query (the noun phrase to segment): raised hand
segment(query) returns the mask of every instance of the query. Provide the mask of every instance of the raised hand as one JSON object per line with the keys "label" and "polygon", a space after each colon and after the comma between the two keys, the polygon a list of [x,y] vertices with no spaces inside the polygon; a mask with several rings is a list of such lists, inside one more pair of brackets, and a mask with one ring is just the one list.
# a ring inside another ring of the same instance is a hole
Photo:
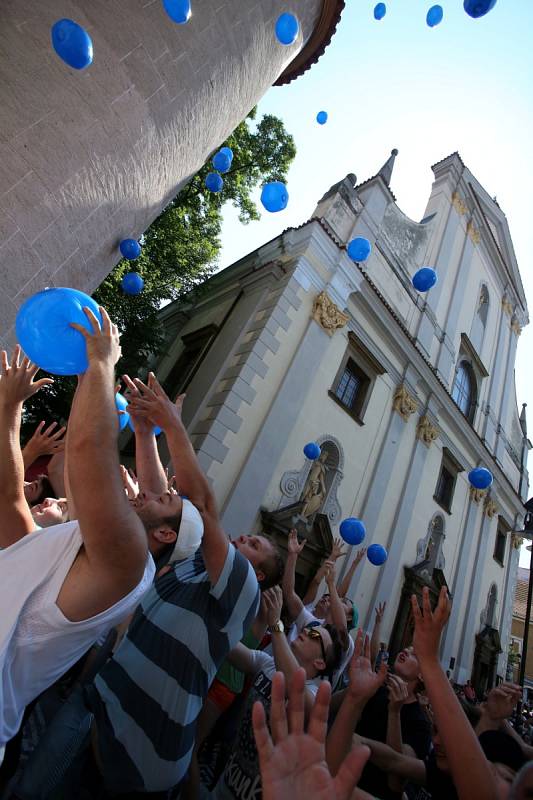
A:
{"label": "raised hand", "polygon": [[64,435],[66,427],[61,427],[57,430],[57,422],[53,422],[44,430],[45,422],[41,421],[37,426],[32,436],[24,447],[23,454],[25,464],[29,466],[38,458],[43,455],[53,455],[64,451],[65,443]]}
{"label": "raised hand", "polygon": [[125,465],[120,465],[121,476],[125,491],[129,500],[133,500],[136,499],[139,493],[139,486],[137,477],[132,469],[126,469]]}
{"label": "raised hand", "polygon": [[307,732],[304,731],[304,701],[305,671],[299,668],[294,674],[289,691],[289,707],[288,720],[285,702],[285,681],[282,673],[276,673],[273,678],[271,700],[271,737],[266,723],[264,707],[260,702],[254,703],[252,721],[261,770],[263,800],[348,800],[361,774],[370,752],[366,746],[353,748],[341,765],[335,778],[332,777],[325,759],[325,742],[331,690],[329,683],[321,682],[310,716]]}
{"label": "raised hand", "polygon": [[336,561],[337,559],[346,555],[346,551],[343,550],[343,546],[344,546],[342,538],[334,538],[332,548],[329,556],[329,560]]}
{"label": "raised hand", "polygon": [[39,366],[33,365],[25,355],[20,361],[21,351],[20,345],[15,345],[10,363],[6,351],[1,350],[0,402],[6,406],[15,406],[22,403],[44,386],[55,383],[52,378],[43,378],[34,382],[35,376],[39,370]]}
{"label": "raised hand", "polygon": [[517,703],[521,699],[522,691],[519,685],[509,683],[502,683],[490,691],[486,701],[483,705],[483,709],[492,720],[503,720],[510,717]]}
{"label": "raised hand", "polygon": [[357,567],[359,563],[363,560],[366,554],[367,550],[366,546],[365,548],[358,550],[355,556],[353,564],[355,569]]}
{"label": "raised hand", "polygon": [[451,609],[451,604],[446,587],[443,586],[440,592],[438,603],[434,612],[431,611],[428,586],[423,588],[422,609],[420,609],[416,596],[412,594],[411,601],[412,611],[415,625],[413,641],[413,646],[417,657],[420,662],[439,661],[438,652],[442,631],[450,615]]}
{"label": "raised hand", "polygon": [[330,594],[335,586],[335,567],[334,562],[326,561],[324,565],[325,571],[324,578],[329,591],[330,591]]}
{"label": "raised hand", "polygon": [[85,327],[76,323],[70,323],[71,327],[79,331],[85,339],[89,364],[105,363],[114,366],[121,356],[120,338],[117,326],[111,321],[107,312],[103,307],[99,305],[99,309],[102,319],[102,326],[90,308],[86,307],[83,310],[93,329],[89,332]]}
{"label": "raised hand", "polygon": [[389,711],[398,712],[408,699],[409,695],[407,683],[398,676],[389,674],[387,678],[387,683],[389,702]]}
{"label": "raised hand", "polygon": [[387,664],[382,662],[378,671],[374,671],[370,657],[370,640],[368,635],[364,635],[362,629],[359,629],[356,636],[354,652],[349,665],[349,680],[348,693],[353,701],[360,703],[366,703],[384,683],[387,677]]}
{"label": "raised hand", "polygon": [[123,378],[128,387],[128,393],[130,397],[129,411],[138,417],[142,417],[166,431],[176,425],[182,425],[181,415],[185,394],[179,395],[174,404],[169,398],[157,380],[154,374],[150,372],[147,385],[137,377],[133,381],[125,374]]}
{"label": "raised hand", "polygon": [[262,596],[262,605],[264,602],[264,612],[267,625],[275,625],[280,620],[283,603],[283,596],[281,588],[279,586],[275,586],[265,591]]}
{"label": "raised hand", "polygon": [[299,555],[305,546],[307,539],[303,539],[301,543],[298,542],[298,537],[297,530],[294,528],[289,531],[288,540],[288,553],[292,555]]}
{"label": "raised hand", "polygon": [[386,607],[386,601],[382,602],[384,603],[379,603],[375,610],[375,625],[380,625],[383,619],[384,614]]}

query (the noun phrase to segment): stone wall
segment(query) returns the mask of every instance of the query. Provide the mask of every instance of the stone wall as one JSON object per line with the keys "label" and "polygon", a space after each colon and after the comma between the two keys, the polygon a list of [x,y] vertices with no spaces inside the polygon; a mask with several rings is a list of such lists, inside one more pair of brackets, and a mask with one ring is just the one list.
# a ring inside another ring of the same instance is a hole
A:
{"label": "stone wall", "polygon": [[[187,25],[174,25],[158,0],[44,0],[4,0],[0,5],[0,277],[0,347],[12,344],[16,310],[27,297],[46,286],[71,286],[91,293],[119,260],[118,244],[123,237],[139,237],[166,204],[193,175],[285,69],[312,34],[323,7],[322,0],[291,0],[291,11],[299,16],[302,31],[295,45],[283,48],[274,37],[275,19],[287,7],[283,0],[193,0],[193,16]],[[50,43],[50,26],[65,15],[82,24],[93,38],[94,62],[83,72],[69,69],[55,54]]]}

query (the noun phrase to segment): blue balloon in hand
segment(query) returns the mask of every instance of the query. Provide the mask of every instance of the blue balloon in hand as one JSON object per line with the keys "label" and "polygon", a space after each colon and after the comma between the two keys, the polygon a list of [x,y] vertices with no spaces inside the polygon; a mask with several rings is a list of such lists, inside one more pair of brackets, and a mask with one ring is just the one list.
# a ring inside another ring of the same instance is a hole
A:
{"label": "blue balloon in hand", "polygon": [[144,281],[140,274],[132,272],[124,275],[121,282],[121,286],[125,294],[132,295],[137,295],[141,293],[144,287]]}
{"label": "blue balloon in hand", "polygon": [[51,27],[51,39],[53,47],[58,56],[69,66],[75,69],[81,70],[87,67],[92,63],[93,57],[93,47],[91,38],[84,28],[74,21],[65,18],[58,21]]}
{"label": "blue balloon in hand", "polygon": [[321,453],[321,449],[319,445],[314,442],[310,442],[304,446],[303,450],[304,454],[308,459],[313,460],[318,459]]}
{"label": "blue balloon in hand", "polygon": [[360,520],[356,518],[348,518],[343,520],[339,528],[340,534],[344,541],[352,545],[358,545],[364,540],[366,533],[366,529],[364,523]]}
{"label": "blue balloon in hand", "polygon": [[416,272],[412,279],[412,282],[415,289],[420,292],[425,292],[432,288],[437,282],[437,275],[435,270],[429,267],[423,267]]}
{"label": "blue balloon in hand", "polygon": [[464,9],[467,14],[473,18],[479,18],[483,16],[493,9],[496,3],[496,0],[464,0]]}
{"label": "blue balloon in hand", "polygon": [[163,5],[166,12],[171,19],[178,24],[184,24],[188,22],[191,16],[191,4],[190,0],[163,0]]}
{"label": "blue balloon in hand", "polygon": [[478,467],[471,470],[468,475],[468,479],[470,483],[474,488],[482,490],[488,489],[493,484],[493,475],[489,470],[483,467]]}
{"label": "blue balloon in hand", "polygon": [[205,184],[206,188],[210,191],[215,193],[219,193],[223,188],[224,182],[221,176],[217,173],[210,172],[206,177]]}
{"label": "blue balloon in hand", "polygon": [[348,255],[354,262],[361,263],[367,260],[371,252],[372,247],[369,241],[363,237],[355,237],[349,244],[347,248]]}
{"label": "blue balloon in hand", "polygon": [[80,291],[69,288],[50,288],[37,293],[24,302],[18,312],[16,320],[16,333],[18,341],[27,356],[42,369],[54,375],[75,375],[84,373],[88,367],[85,339],[80,332],[71,327],[70,323],[74,322],[92,332],[92,327],[82,308],[88,307],[102,324],[101,316],[98,305],[92,298]]}
{"label": "blue balloon in hand", "polygon": [[426,22],[429,27],[434,27],[438,25],[442,21],[443,17],[443,8],[439,5],[435,5],[430,8],[427,13]]}
{"label": "blue balloon in hand", "polygon": [[326,111],[319,111],[316,117],[318,124],[323,125],[327,122],[328,118],[328,115]]}
{"label": "blue balloon in hand", "polygon": [[297,19],[293,14],[287,13],[281,14],[276,23],[275,30],[278,41],[282,44],[287,46],[293,44],[297,38],[299,30],[299,24]]}
{"label": "blue balloon in hand", "polygon": [[380,566],[384,564],[388,558],[388,554],[386,549],[382,545],[378,544],[373,544],[368,547],[367,553],[367,557],[370,562],[371,563],[376,566]]}
{"label": "blue balloon in hand", "polygon": [[380,20],[386,15],[386,7],[385,3],[381,2],[375,6],[374,11],[374,18],[379,21]]}
{"label": "blue balloon in hand", "polygon": [[[158,426],[154,426],[152,430],[152,434],[157,437],[162,431],[162,429]],[[127,422],[128,426],[132,432],[135,432],[135,429],[133,421],[130,415]]]}
{"label": "blue balloon in hand", "polygon": [[125,239],[120,242],[119,248],[122,256],[129,260],[136,260],[141,253],[141,247],[138,241],[134,239]]}
{"label": "blue balloon in hand", "polygon": [[224,173],[228,172],[231,166],[231,159],[226,152],[219,150],[215,155],[212,160],[213,167],[220,173]]}
{"label": "blue balloon in hand", "polygon": [[261,194],[261,202],[267,211],[274,213],[283,210],[287,207],[289,196],[285,185],[281,182],[277,181],[273,181],[264,185]]}
{"label": "blue balloon in hand", "polygon": [[119,428],[121,432],[124,429],[130,420],[130,416],[126,409],[128,405],[126,398],[122,394],[117,392],[115,395],[115,403],[117,410],[124,413],[118,414],[119,424]]}

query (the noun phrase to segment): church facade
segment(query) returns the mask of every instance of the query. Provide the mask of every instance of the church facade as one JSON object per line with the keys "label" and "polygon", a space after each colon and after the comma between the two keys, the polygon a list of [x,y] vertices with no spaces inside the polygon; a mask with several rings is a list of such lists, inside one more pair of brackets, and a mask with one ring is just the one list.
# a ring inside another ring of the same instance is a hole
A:
{"label": "church facade", "polygon": [[[210,279],[199,294],[170,305],[161,312],[168,335],[168,352],[155,368],[169,392],[187,391],[184,418],[201,462],[214,487],[227,531],[233,536],[263,530],[285,547],[288,529],[295,525],[308,542],[300,558],[298,580],[302,589],[329,549],[341,521],[348,516],[363,519],[367,530],[365,545],[378,542],[388,548],[388,561],[379,569],[365,559],[356,572],[350,592],[364,626],[371,628],[376,603],[387,600],[382,636],[393,654],[411,640],[409,596],[429,584],[433,598],[446,583],[454,601],[441,652],[443,663],[460,683],[471,677],[480,691],[505,677],[520,540],[515,532],[521,528],[528,489],[526,409],[518,414],[514,382],[515,353],[521,328],[528,323],[528,311],[506,217],[455,153],[433,166],[434,182],[422,222],[411,221],[399,208],[389,186],[396,150],[377,174],[359,185],[351,174],[332,187],[319,202],[310,220],[292,228]],[[439,281],[427,295],[417,293],[410,282],[415,271],[426,264],[435,267]],[[354,264],[347,255],[346,244],[357,235],[369,239],[373,250],[366,264]],[[468,471],[479,464],[490,469],[495,479],[489,491],[472,490],[467,479]],[[311,463],[303,454],[304,445],[313,440],[321,446],[321,458]],[[357,548],[338,563],[340,576],[348,568]]]}

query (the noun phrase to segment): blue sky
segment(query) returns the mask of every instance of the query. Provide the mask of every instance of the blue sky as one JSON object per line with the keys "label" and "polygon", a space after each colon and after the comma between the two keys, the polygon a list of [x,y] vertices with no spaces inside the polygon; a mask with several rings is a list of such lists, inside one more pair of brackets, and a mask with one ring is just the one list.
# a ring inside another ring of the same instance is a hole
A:
{"label": "blue sky", "polygon": [[[465,15],[462,0],[442,0],[444,22],[430,30],[425,21],[429,0],[388,0],[386,17],[379,23],[373,19],[374,0],[348,0],[337,32],[322,58],[309,72],[287,87],[272,88],[259,104],[259,112],[279,115],[296,140],[297,156],[288,177],[289,205],[283,213],[271,215],[264,211],[261,221],[243,227],[231,207],[224,209],[222,268],[279,234],[285,227],[306,221],[324,191],[351,171],[362,181],[376,172],[396,146],[399,150],[391,185],[401,209],[415,220],[422,217],[432,182],[431,165],[456,150],[491,195],[495,195],[507,217],[533,319],[533,49],[530,42],[533,25],[533,0],[498,0],[493,11],[477,21]],[[519,344],[516,376],[518,403],[530,402],[529,427],[533,434],[533,325],[523,331]],[[329,113],[328,124],[319,127],[314,120],[317,112],[323,109]]]}

